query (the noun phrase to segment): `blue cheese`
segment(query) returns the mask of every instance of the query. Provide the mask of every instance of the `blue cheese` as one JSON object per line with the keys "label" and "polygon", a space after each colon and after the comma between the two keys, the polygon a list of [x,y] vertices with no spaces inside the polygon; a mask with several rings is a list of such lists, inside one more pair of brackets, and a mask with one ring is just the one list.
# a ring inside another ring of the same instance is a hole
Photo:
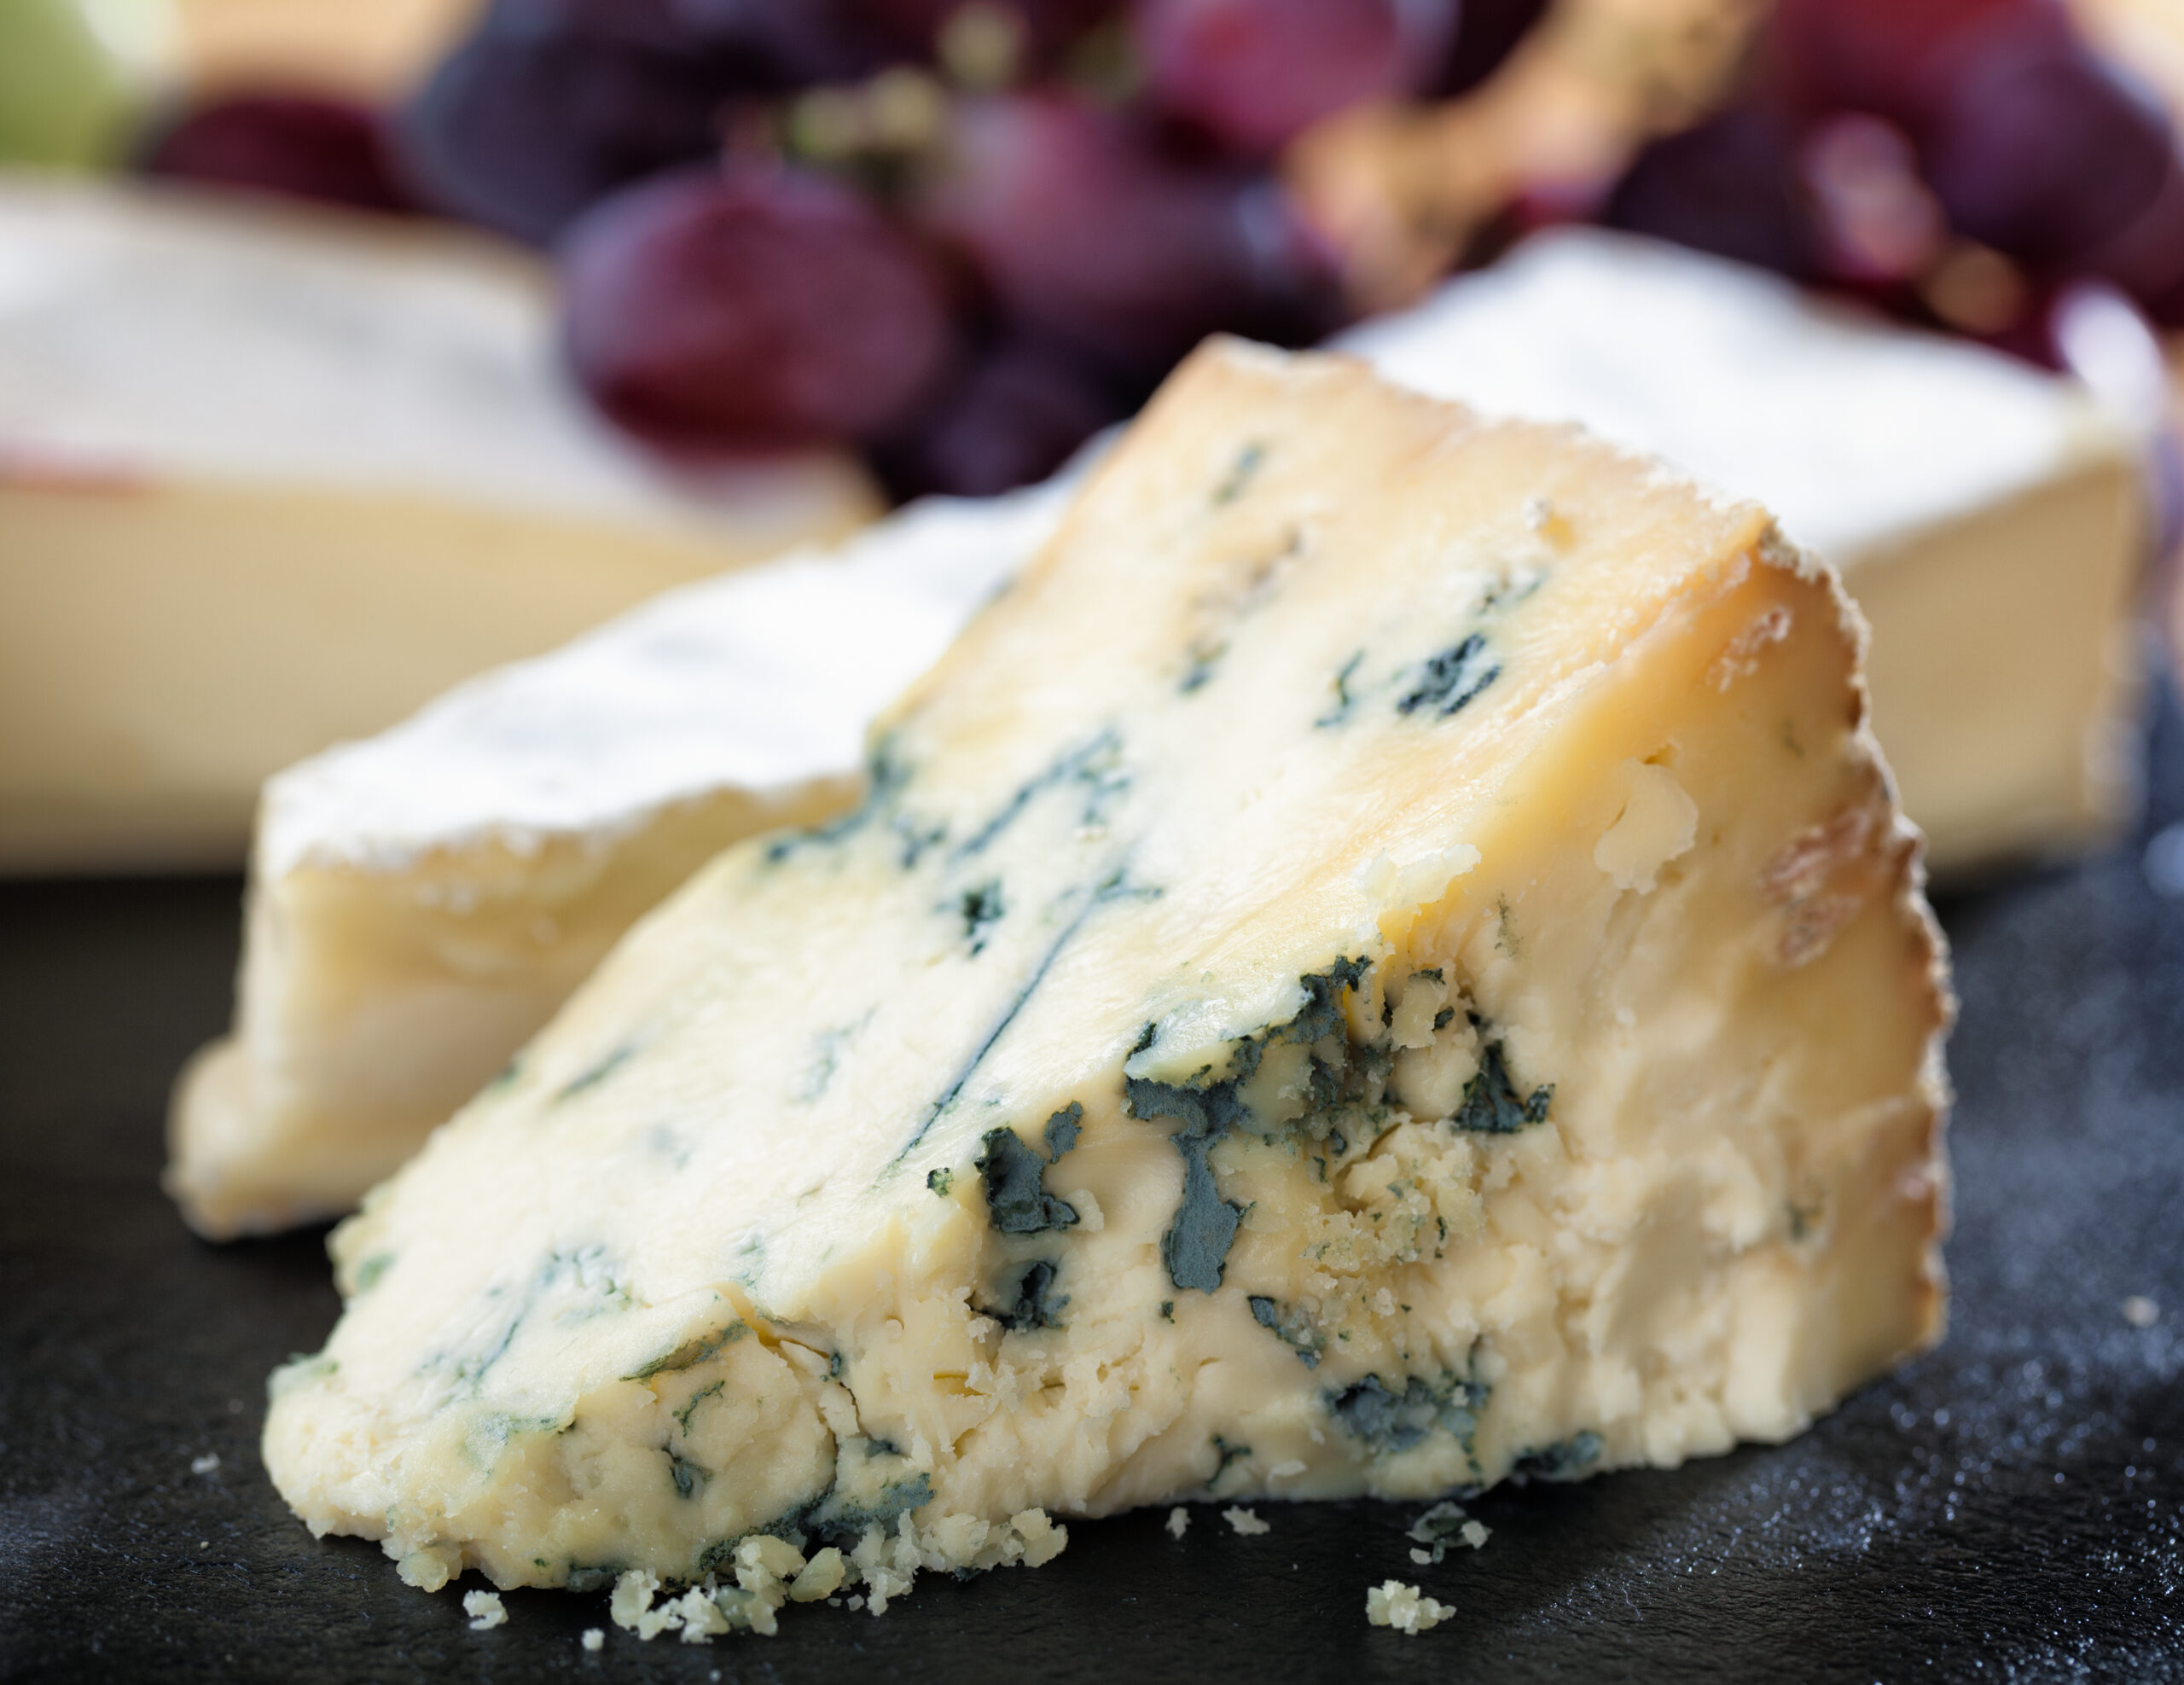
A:
{"label": "blue cheese", "polygon": [[[323,1351],[276,1377],[263,1450],[280,1490],[313,1531],[373,1537],[421,1586],[478,1567],[500,1585],[630,1586],[632,1622],[679,1586],[717,1595],[753,1551],[774,1589],[833,1548],[872,1601],[898,1596],[917,1572],[1037,1561],[1060,1546],[1053,1518],[1199,1498],[1400,1497],[1679,1460],[1787,1434],[1940,1331],[1943,975],[1915,856],[1863,717],[1857,625],[1832,575],[1782,543],[1763,514],[1567,428],[1496,423],[1385,386],[1352,363],[1216,344],[1188,362],[1089,484],[1031,567],[879,725],[866,800],[838,821],[736,844],[638,926],[520,1058],[334,1235],[346,1311]],[[973,890],[1001,910],[967,924]]]}

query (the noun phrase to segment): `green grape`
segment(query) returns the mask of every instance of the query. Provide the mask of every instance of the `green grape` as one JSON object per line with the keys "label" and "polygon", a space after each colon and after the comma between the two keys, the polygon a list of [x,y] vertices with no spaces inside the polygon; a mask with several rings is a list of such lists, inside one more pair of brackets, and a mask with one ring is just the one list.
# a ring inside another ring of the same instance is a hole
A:
{"label": "green grape", "polygon": [[147,88],[144,61],[163,14],[150,0],[0,0],[0,163],[84,167],[112,164],[125,143]]}

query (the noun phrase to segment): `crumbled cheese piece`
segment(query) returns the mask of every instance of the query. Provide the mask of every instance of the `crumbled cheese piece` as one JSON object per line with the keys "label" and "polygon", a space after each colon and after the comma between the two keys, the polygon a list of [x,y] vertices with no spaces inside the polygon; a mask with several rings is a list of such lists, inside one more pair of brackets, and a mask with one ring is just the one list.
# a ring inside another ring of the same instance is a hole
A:
{"label": "crumbled cheese piece", "polygon": [[602,1629],[593,1628],[586,1630],[583,1634],[581,1640],[582,1647],[588,1653],[596,1653],[603,1649],[606,1636]]}
{"label": "crumbled cheese piece", "polygon": [[1269,1534],[1272,1530],[1270,1525],[1258,1517],[1253,1509],[1240,1507],[1232,1507],[1223,1511],[1223,1519],[1227,1520],[1235,1533],[1247,1537]]}
{"label": "crumbled cheese piece", "polygon": [[1465,1543],[1475,1549],[1481,1548],[1490,1535],[1490,1531],[1483,1524],[1474,1519],[1466,1521],[1461,1530],[1461,1537]]}
{"label": "crumbled cheese piece", "polygon": [[[731,1621],[714,1599],[701,1588],[693,1587],[680,1598],[663,1606],[660,1613],[673,1611],[681,1616],[680,1638],[685,1644],[701,1644],[709,1641],[711,1637],[730,1630]],[[765,1626],[753,1619],[753,1629],[771,1634],[771,1611],[767,1609]]]}
{"label": "crumbled cheese piece", "polygon": [[847,1572],[839,1549],[828,1546],[814,1554],[796,1578],[788,1590],[791,1599],[800,1603],[828,1597],[842,1583]]}
{"label": "crumbled cheese piece", "polygon": [[2143,1295],[2132,1295],[2123,1300],[2122,1315],[2128,1324],[2135,1328],[2152,1328],[2160,1318],[2160,1309],[2156,1300]]}
{"label": "crumbled cheese piece", "polygon": [[1409,1560],[1414,1565],[1422,1566],[1431,1565],[1435,1560],[1432,1552],[1423,1548],[1414,1547],[1409,1551]]}
{"label": "crumbled cheese piece", "polygon": [[1179,1541],[1183,1537],[1189,1525],[1190,1518],[1186,1508],[1181,1506],[1176,1506],[1170,1509],[1165,1522],[1165,1530],[1172,1537]]}
{"label": "crumbled cheese piece", "polygon": [[626,1630],[636,1630],[639,1620],[649,1608],[660,1583],[657,1576],[645,1570],[632,1569],[619,1575],[610,1601],[610,1615],[616,1624]]}
{"label": "crumbled cheese piece", "polygon": [[1414,1636],[1442,1623],[1455,1612],[1453,1607],[1421,1595],[1420,1588],[1390,1578],[1380,1586],[1369,1589],[1367,1595],[1367,1618],[1371,1625],[1391,1627],[1409,1636]]}
{"label": "crumbled cheese piece", "polygon": [[465,1594],[462,1601],[463,1612],[469,1618],[469,1627],[472,1631],[485,1631],[506,1624],[508,1617],[502,1598],[496,1591],[474,1589]]}
{"label": "crumbled cheese piece", "polygon": [[222,1461],[217,1453],[206,1453],[193,1459],[190,1467],[192,1473],[202,1476],[218,1471]]}

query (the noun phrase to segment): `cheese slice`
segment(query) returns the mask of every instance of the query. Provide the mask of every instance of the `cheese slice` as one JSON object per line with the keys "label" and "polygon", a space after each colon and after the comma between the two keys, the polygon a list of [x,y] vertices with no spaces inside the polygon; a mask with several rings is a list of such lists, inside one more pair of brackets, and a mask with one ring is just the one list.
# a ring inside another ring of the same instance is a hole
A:
{"label": "cheese slice", "polygon": [[[263,1450],[279,1490],[313,1530],[375,1537],[420,1586],[476,1566],[501,1586],[605,1583],[626,1619],[763,1626],[806,1573],[893,1595],[915,1572],[1036,1560],[1057,1544],[1049,1518],[1194,1497],[1404,1496],[1682,1458],[1790,1434],[1941,1327],[1940,946],[1863,707],[1857,621],[1829,572],[1779,539],[1764,514],[1565,428],[1500,423],[1385,386],[1352,363],[1216,344],[1190,359],[1091,480],[1040,556],[881,724],[866,801],[839,821],[733,845],[636,929],[514,1065],[334,1234],[346,1311],[324,1350],[276,1377]],[[665,1614],[646,1607],[660,1582],[695,1583]]]}
{"label": "cheese slice", "polygon": [[549,288],[535,262],[481,240],[337,213],[222,204],[215,199],[0,175],[0,872],[226,865],[242,861],[258,786],[274,770],[338,740],[383,729],[463,677],[552,647],[665,588],[857,526],[877,508],[868,479],[846,457],[812,456],[678,479],[599,424],[561,375]]}
{"label": "cheese slice", "polygon": [[[268,787],[236,1033],[193,1066],[177,1092],[171,1182],[201,1231],[224,1235],[346,1210],[506,1062],[632,918],[737,835],[854,799],[857,721],[877,712],[1054,528],[1064,492],[1057,486],[993,504],[941,505],[873,527],[832,572],[813,564],[696,587],[598,635],[570,659],[514,670],[449,698],[410,727],[284,774]],[[1534,241],[1499,268],[1455,282],[1421,310],[1361,330],[1352,343],[1391,379],[1542,420],[1572,415],[1784,510],[1791,532],[1844,563],[1874,627],[1875,712],[1913,817],[1925,821],[1944,868],[1960,872],[2100,835],[2129,806],[2135,714],[2129,613],[2143,504],[2131,432],[2075,386],[1973,347],[1837,317],[1750,270],[1623,236],[1576,232]]]}
{"label": "cheese slice", "polygon": [[200,1054],[179,1084],[167,1185],[199,1231],[222,1238],[338,1214],[400,1165],[548,1019],[626,929],[720,848],[757,830],[825,820],[857,800],[864,735],[874,714],[938,657],[964,619],[1052,530],[1063,493],[1046,487],[985,503],[932,499],[843,544],[670,592],[559,652],[470,681],[393,731],[310,759],[267,784],[253,863],[237,1032]]}

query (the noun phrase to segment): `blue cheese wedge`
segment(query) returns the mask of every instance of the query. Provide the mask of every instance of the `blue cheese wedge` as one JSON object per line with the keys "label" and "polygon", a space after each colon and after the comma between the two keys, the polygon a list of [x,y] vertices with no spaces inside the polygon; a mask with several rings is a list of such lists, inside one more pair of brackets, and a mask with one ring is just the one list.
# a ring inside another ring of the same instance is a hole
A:
{"label": "blue cheese wedge", "polygon": [[671,471],[598,421],[562,372],[548,271],[510,247],[378,218],[225,202],[204,195],[0,175],[0,873],[240,866],[261,782],[278,769],[342,740],[383,730],[462,678],[558,645],[665,589],[853,529],[877,511],[869,478],[847,456],[822,453],[701,472]]}
{"label": "blue cheese wedge", "polygon": [[1783,542],[1763,514],[1565,427],[1497,423],[1383,385],[1355,363],[1214,344],[1179,370],[1018,580],[881,722],[863,803],[835,822],[734,845],[635,929],[524,1053],[334,1235],[345,1313],[324,1349],[276,1376],[263,1449],[277,1487],[313,1531],[373,1537],[423,1587],[478,1567],[498,1585],[618,1586],[617,1617],[679,1627],[766,1626],[807,1571],[892,1597],[917,1571],[1037,1561],[1059,1545],[1053,1519],[1191,1498],[1402,1497],[1681,1459],[1787,1434],[1940,1331],[1945,974],[1908,831],[1865,722],[1858,624],[1831,573]]}
{"label": "blue cheese wedge", "polygon": [[[306,763],[271,782],[260,822],[237,1031],[192,1068],[177,1096],[172,1185],[200,1230],[224,1235],[345,1211],[506,1062],[628,924],[729,840],[857,798],[861,728],[1054,529],[1062,487],[990,503],[940,505],[879,524],[855,543],[839,576],[813,565],[689,589],[553,658],[466,688],[381,739]],[[1869,667],[1879,730],[1938,869],[1960,873],[2100,837],[2130,808],[2135,707],[2130,607],[2145,513],[2132,433],[2077,387],[1978,348],[1844,318],[1740,267],[1623,236],[1573,231],[1533,241],[1496,269],[1456,281],[1419,310],[1361,329],[1355,344],[1388,379],[1532,420],[1573,419],[1765,503],[1844,571],[1875,631]]]}

